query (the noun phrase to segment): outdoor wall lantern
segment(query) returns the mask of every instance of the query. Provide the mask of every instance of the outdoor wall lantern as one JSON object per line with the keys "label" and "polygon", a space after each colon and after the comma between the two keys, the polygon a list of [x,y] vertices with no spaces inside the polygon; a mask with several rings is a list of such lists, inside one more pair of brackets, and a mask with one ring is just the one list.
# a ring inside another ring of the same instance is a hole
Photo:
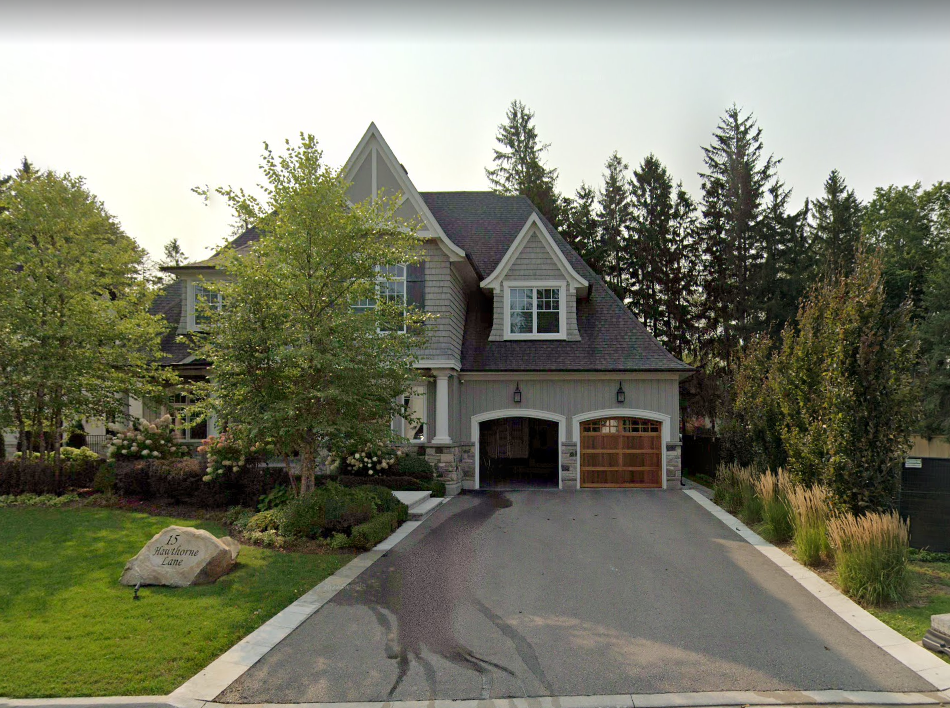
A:
{"label": "outdoor wall lantern", "polygon": [[616,399],[617,403],[621,403],[621,404],[625,402],[625,392],[622,385],[622,381],[621,381],[616,393]]}
{"label": "outdoor wall lantern", "polygon": [[520,389],[520,382],[516,384],[516,388],[513,393],[513,399],[514,403],[521,403],[522,399],[522,393]]}

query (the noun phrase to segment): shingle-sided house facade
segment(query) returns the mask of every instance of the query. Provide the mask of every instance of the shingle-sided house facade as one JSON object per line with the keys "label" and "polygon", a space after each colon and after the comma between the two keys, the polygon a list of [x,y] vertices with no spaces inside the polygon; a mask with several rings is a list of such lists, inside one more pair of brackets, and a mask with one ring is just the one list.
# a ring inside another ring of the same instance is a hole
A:
{"label": "shingle-sided house facade", "polygon": [[[500,488],[665,487],[680,484],[679,382],[693,370],[664,349],[526,198],[485,192],[418,192],[375,125],[371,125],[344,167],[353,203],[375,196],[379,190],[400,194],[399,216],[420,218],[424,262],[398,270],[397,293],[434,316],[427,324],[427,344],[415,363],[420,375],[409,399],[419,426],[396,420],[393,429],[434,462],[443,476],[468,489]],[[163,343],[167,363],[186,376],[204,376],[208,364],[195,361],[177,335],[196,327],[194,300],[204,295],[200,280],[221,277],[212,259],[170,270],[178,277],[154,306],[171,324]],[[250,229],[231,244],[246,249],[258,235]]]}

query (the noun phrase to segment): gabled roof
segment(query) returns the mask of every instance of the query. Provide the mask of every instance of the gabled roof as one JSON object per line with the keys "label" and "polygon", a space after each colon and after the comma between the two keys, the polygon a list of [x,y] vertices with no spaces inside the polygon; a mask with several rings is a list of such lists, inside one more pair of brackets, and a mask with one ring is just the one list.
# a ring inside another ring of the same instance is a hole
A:
{"label": "gabled roof", "polygon": [[399,161],[375,124],[372,122],[343,167],[343,177],[348,181],[354,181],[357,172],[366,160],[371,160],[372,171],[371,193],[375,196],[380,187],[376,180],[378,169],[378,160],[382,159],[387,172],[394,178],[401,193],[403,202],[408,201],[424,221],[424,227],[421,231],[429,233],[439,241],[441,246],[451,260],[460,261],[465,260],[465,253],[446,234],[430,211],[417,189],[409,178],[406,170]]}
{"label": "gabled roof", "polygon": [[588,288],[589,282],[575,271],[555,243],[542,222],[539,213],[533,211],[500,262],[493,272],[480,283],[480,287],[487,289],[491,288],[497,291],[503,279],[532,235],[537,234],[541,240],[542,244],[564,276],[569,286],[574,288],[579,295]]}
{"label": "gabled roof", "polygon": [[581,341],[551,340],[517,340],[489,341],[493,314],[490,298],[479,291],[470,296],[461,353],[462,371],[663,371],[687,373],[694,369],[677,359],[662,346],[526,198],[519,196],[504,196],[489,192],[423,192],[423,198],[450,238],[463,248],[481,272],[490,274],[497,269],[530,216],[535,215],[572,269],[590,283],[590,297],[577,301],[577,322]]}

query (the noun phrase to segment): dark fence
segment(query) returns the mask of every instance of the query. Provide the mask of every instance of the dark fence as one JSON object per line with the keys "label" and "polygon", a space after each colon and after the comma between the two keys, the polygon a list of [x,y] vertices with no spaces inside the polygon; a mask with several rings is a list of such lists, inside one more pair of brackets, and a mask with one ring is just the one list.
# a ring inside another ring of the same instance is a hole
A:
{"label": "dark fence", "polygon": [[683,435],[682,458],[682,468],[685,473],[694,475],[702,474],[715,478],[715,473],[720,461],[720,447],[718,438],[705,436]]}
{"label": "dark fence", "polygon": [[924,548],[939,552],[950,552],[950,459],[940,458],[921,458],[921,468],[903,468],[902,473],[902,484],[900,500],[900,514],[910,520],[911,546],[915,548]]}
{"label": "dark fence", "polygon": [[111,438],[113,436],[102,434],[104,435],[85,435],[85,446],[102,457],[106,457]]}

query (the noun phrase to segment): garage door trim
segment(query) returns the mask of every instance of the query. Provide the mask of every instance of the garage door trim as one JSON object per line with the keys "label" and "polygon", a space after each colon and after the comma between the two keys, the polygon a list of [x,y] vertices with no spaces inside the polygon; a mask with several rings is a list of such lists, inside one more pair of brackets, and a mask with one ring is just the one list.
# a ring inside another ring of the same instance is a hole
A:
{"label": "garage door trim", "polygon": [[613,417],[631,417],[659,421],[661,430],[661,480],[663,490],[667,487],[666,470],[667,466],[666,455],[666,446],[670,438],[670,416],[654,411],[629,408],[615,408],[592,411],[577,415],[572,417],[572,427],[573,439],[577,446],[578,464],[576,488],[581,489],[580,452],[580,424],[585,421]]}
{"label": "garage door trim", "polygon": [[471,417],[471,438],[474,443],[475,465],[475,489],[480,489],[480,422],[504,418],[516,417],[533,418],[551,421],[558,423],[558,488],[563,489],[562,469],[560,457],[565,437],[566,416],[545,411],[519,408],[520,409],[503,409],[481,413]]}

